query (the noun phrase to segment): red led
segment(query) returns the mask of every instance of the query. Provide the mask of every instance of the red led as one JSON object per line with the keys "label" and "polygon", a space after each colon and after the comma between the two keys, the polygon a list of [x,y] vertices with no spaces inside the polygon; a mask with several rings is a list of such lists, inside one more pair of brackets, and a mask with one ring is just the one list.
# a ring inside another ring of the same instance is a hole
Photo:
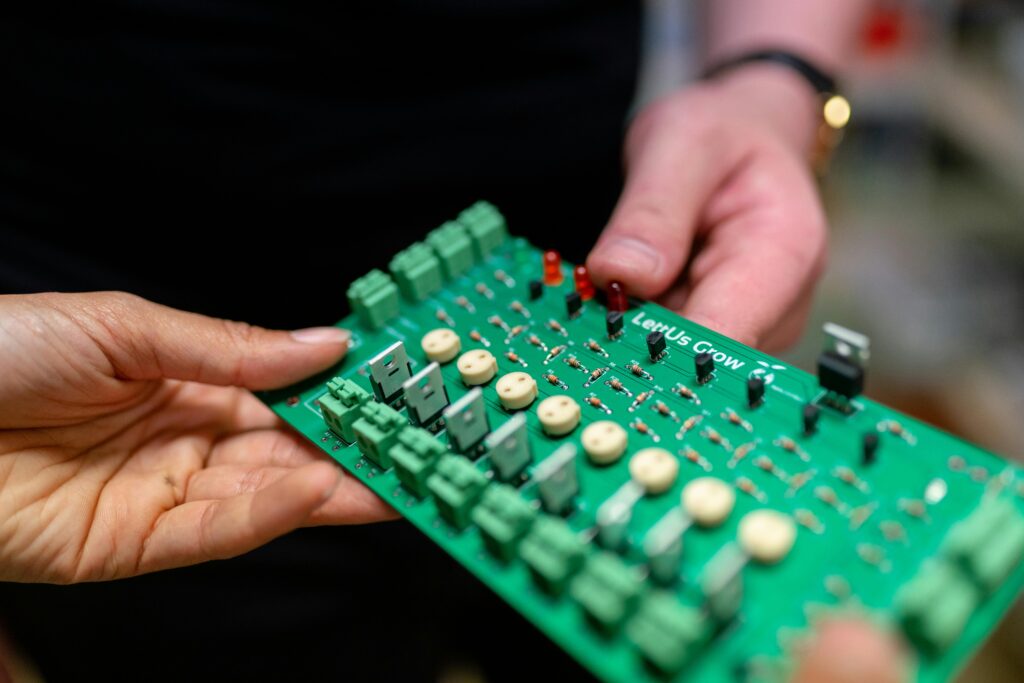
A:
{"label": "red led", "polygon": [[592,299],[595,294],[595,289],[585,265],[577,265],[574,270],[574,276],[575,288],[582,300],[586,301]]}
{"label": "red led", "polygon": [[608,309],[614,311],[625,312],[628,307],[628,300],[623,284],[617,281],[613,281],[608,284],[606,292]]}
{"label": "red led", "polygon": [[563,276],[561,268],[561,256],[557,251],[551,250],[544,251],[543,262],[543,280],[545,285],[554,286],[560,285],[563,280]]}

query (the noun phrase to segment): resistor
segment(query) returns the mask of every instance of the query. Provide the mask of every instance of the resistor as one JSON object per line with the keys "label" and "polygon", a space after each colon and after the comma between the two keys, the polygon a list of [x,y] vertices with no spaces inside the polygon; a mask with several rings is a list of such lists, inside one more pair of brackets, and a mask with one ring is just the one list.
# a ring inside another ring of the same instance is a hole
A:
{"label": "resistor", "polygon": [[773,443],[786,451],[795,454],[802,460],[809,463],[810,458],[799,446],[794,440],[788,437],[781,437]]}
{"label": "resistor", "polygon": [[506,358],[510,361],[514,363],[518,363],[524,367],[528,367],[527,361],[522,360],[518,354],[510,350],[505,353]]}
{"label": "resistor", "polygon": [[509,287],[515,287],[515,280],[508,275],[505,271],[500,269],[493,272],[496,280],[504,284]]}
{"label": "resistor", "polygon": [[653,407],[654,411],[663,416],[678,422],[680,421],[674,410],[673,412],[670,407],[662,401],[658,400]]}
{"label": "resistor", "polygon": [[699,415],[695,415],[686,419],[682,424],[676,435],[677,439],[681,439],[698,424],[703,420],[703,416]]}
{"label": "resistor", "polygon": [[816,534],[820,534],[824,533],[824,527],[822,523],[812,511],[805,509],[798,509],[794,511],[794,516],[797,523]]}
{"label": "resistor", "polygon": [[900,499],[898,502],[899,509],[912,517],[927,521],[929,520],[926,504],[922,500],[912,499]]}
{"label": "resistor", "polygon": [[588,404],[607,413],[608,415],[612,413],[611,409],[606,406],[598,397],[593,395],[589,396],[585,399]]}
{"label": "resistor", "polygon": [[741,491],[751,496],[761,503],[766,502],[766,497],[750,479],[745,477],[738,477],[735,482],[736,487]]}
{"label": "resistor", "polygon": [[518,336],[528,328],[524,325],[516,325],[510,329],[508,335],[508,339],[510,340]]}
{"label": "resistor", "polygon": [[443,308],[438,308],[435,313],[437,319],[442,322],[452,327],[455,327],[455,322],[447,313]]}
{"label": "resistor", "polygon": [[887,432],[902,439],[910,445],[916,444],[916,438],[906,430],[904,426],[899,422],[895,420],[883,420],[877,424],[877,430],[883,432]]}
{"label": "resistor", "polygon": [[511,302],[509,307],[511,311],[522,315],[527,318],[532,317],[529,311],[519,300],[515,300]]}
{"label": "resistor", "polygon": [[891,566],[886,557],[883,549],[875,545],[864,543],[857,544],[857,553],[862,560],[867,563],[877,567],[884,573],[889,571]]}
{"label": "resistor", "polygon": [[850,529],[854,531],[858,530],[874,512],[878,505],[877,503],[873,502],[853,508],[849,511],[848,516],[850,520]]}
{"label": "resistor", "polygon": [[595,341],[593,339],[589,339],[584,345],[588,349],[605,357],[608,357],[608,353]]}
{"label": "resistor", "polygon": [[747,442],[735,448],[732,456],[726,465],[730,468],[735,468],[737,464],[747,456],[756,446],[756,442]]}
{"label": "resistor", "polygon": [[508,332],[510,328],[502,319],[499,315],[490,315],[487,320],[490,324],[503,330],[504,331]]}
{"label": "resistor", "polygon": [[467,297],[463,296],[458,296],[455,300],[456,304],[471,313],[475,313],[476,311],[475,306],[469,301]]}
{"label": "resistor", "polygon": [[966,467],[966,461],[962,456],[954,455],[950,456],[947,462],[949,469],[956,471],[963,471]]}
{"label": "resistor", "polygon": [[698,405],[701,403],[697,394],[686,386],[681,384],[677,384],[676,390],[682,398],[692,401]]}
{"label": "resistor", "polygon": [[553,360],[563,352],[567,347],[564,345],[560,345],[552,348],[549,352],[544,362],[545,364]]}
{"label": "resistor", "polygon": [[899,522],[891,520],[885,520],[879,523],[879,528],[886,540],[892,542],[900,541],[905,543],[907,539],[906,533],[904,528]]}
{"label": "resistor", "polygon": [[753,428],[751,424],[743,418],[731,408],[728,408],[722,413],[722,417],[732,424],[740,427],[748,432],[752,432]]}
{"label": "resistor", "polygon": [[534,334],[532,334],[527,338],[527,342],[530,344],[538,347],[545,351],[549,348],[544,344],[542,340]]}
{"label": "resistor", "polygon": [[788,478],[788,474],[776,466],[772,460],[766,456],[760,456],[754,460],[755,466],[785,482]]}
{"label": "resistor", "polygon": [[479,331],[474,329],[470,331],[469,335],[470,339],[476,342],[481,343],[488,348],[491,344],[485,337],[483,337]]}
{"label": "resistor", "polygon": [[787,497],[792,497],[816,475],[817,471],[812,469],[797,473],[793,475],[789,478],[789,487],[786,493]]}
{"label": "resistor", "polygon": [[567,336],[567,333],[565,329],[558,321],[552,319],[548,321],[547,326],[552,330],[564,336]]}
{"label": "resistor", "polygon": [[844,466],[836,466],[832,471],[833,476],[845,483],[865,493],[869,493],[869,488],[866,482],[860,479],[854,471],[848,467]]}
{"label": "resistor", "polygon": [[651,391],[642,392],[636,396],[634,401],[629,410],[632,412],[649,398],[655,393],[652,389]]}
{"label": "resistor", "polygon": [[679,452],[686,460],[701,467],[705,471],[711,471],[712,465],[692,447],[687,446]]}
{"label": "resistor", "polygon": [[483,283],[476,283],[475,288],[476,292],[488,299],[493,299],[494,295],[492,291]]}
{"label": "resistor", "polygon": [[833,489],[827,486],[820,486],[814,489],[814,496],[824,503],[845,514],[847,508],[846,504],[841,501]]}
{"label": "resistor", "polygon": [[712,443],[720,446],[726,450],[731,451],[732,447],[728,440],[714,429],[708,426],[701,434]]}
{"label": "resistor", "polygon": [[979,466],[971,467],[969,471],[971,479],[976,482],[981,483],[985,482],[989,478],[989,473],[986,468]]}
{"label": "resistor", "polygon": [[558,386],[564,389],[568,387],[554,374],[553,373],[549,373],[542,375],[543,379],[544,379],[554,386]]}
{"label": "resistor", "polygon": [[617,378],[613,377],[605,383],[613,390],[622,393],[626,394],[628,396],[632,396],[632,392],[624,386],[622,382]]}
{"label": "resistor", "polygon": [[626,364],[625,369],[634,375],[646,379],[652,379],[652,376],[643,369],[639,364],[634,361]]}
{"label": "resistor", "polygon": [[596,381],[608,371],[608,367],[602,367],[596,369],[592,371],[587,382],[584,385],[584,387],[588,387]]}
{"label": "resistor", "polygon": [[574,355],[571,355],[566,358],[564,362],[572,368],[580,371],[587,372],[586,367],[582,365],[581,361]]}
{"label": "resistor", "polygon": [[645,423],[638,418],[632,422],[630,426],[643,435],[650,436],[654,442],[660,441],[660,437]]}

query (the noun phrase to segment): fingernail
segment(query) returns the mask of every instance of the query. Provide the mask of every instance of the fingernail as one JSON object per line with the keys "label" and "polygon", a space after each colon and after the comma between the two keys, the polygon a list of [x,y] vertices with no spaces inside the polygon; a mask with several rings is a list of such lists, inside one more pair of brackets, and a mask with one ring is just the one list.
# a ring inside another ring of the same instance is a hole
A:
{"label": "fingernail", "polygon": [[307,344],[330,344],[347,343],[351,337],[351,333],[347,330],[335,327],[315,327],[297,330],[290,332],[292,338],[296,341]]}
{"label": "fingernail", "polygon": [[602,244],[599,253],[599,257],[616,262],[628,269],[638,272],[650,272],[657,269],[661,261],[661,256],[651,245],[631,237],[616,237]]}

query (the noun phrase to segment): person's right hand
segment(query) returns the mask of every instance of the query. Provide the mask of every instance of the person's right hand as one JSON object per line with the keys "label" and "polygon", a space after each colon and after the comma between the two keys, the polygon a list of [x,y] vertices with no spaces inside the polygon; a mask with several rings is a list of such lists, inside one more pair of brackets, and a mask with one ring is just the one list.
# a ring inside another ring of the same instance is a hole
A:
{"label": "person's right hand", "polygon": [[346,352],[349,333],[337,328],[316,328],[288,333],[180,312],[122,293],[0,296],[0,542],[0,580],[66,583],[112,579],[242,554],[300,526],[372,522],[396,516],[387,505],[289,428],[245,389],[265,389],[288,385],[336,363]]}
{"label": "person's right hand", "polygon": [[886,633],[862,620],[850,618],[833,617],[821,620],[811,638],[801,644],[792,683],[905,683],[911,679],[907,652],[894,635]]}

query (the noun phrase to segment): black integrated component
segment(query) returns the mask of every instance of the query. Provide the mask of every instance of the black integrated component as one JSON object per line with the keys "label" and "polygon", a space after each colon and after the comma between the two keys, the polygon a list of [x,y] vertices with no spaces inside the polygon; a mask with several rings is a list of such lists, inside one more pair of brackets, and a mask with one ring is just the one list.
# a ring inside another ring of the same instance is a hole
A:
{"label": "black integrated component", "polygon": [[609,338],[613,338],[622,333],[624,324],[624,316],[622,312],[616,311],[608,311],[606,315],[606,329]]}
{"label": "black integrated component", "polygon": [[825,339],[825,347],[818,359],[818,376],[820,385],[828,392],[848,400],[857,396],[863,392],[865,380],[865,372],[869,355],[869,339],[864,335],[832,323],[826,323],[823,328]]}
{"label": "black integrated component", "polygon": [[819,407],[810,403],[803,405],[802,414],[803,432],[805,436],[810,436],[816,432],[820,413]]}
{"label": "black integrated component", "polygon": [[529,298],[530,301],[534,301],[541,298],[543,294],[544,288],[543,282],[539,280],[530,280],[528,284]]}
{"label": "black integrated component", "polygon": [[759,377],[752,377],[747,380],[747,397],[749,407],[753,408],[758,406],[763,402],[765,393],[765,381]]}
{"label": "black integrated component", "polygon": [[709,381],[713,375],[715,367],[714,360],[711,353],[703,352],[696,355],[694,359],[697,383],[702,385]]}
{"label": "black integrated component", "polygon": [[875,432],[868,432],[864,434],[862,442],[862,464],[867,465],[873,464],[877,458],[877,452],[880,441],[878,434]]}
{"label": "black integrated component", "polygon": [[567,314],[569,318],[573,318],[580,314],[582,307],[582,298],[578,291],[571,291],[565,295]]}
{"label": "black integrated component", "polygon": [[659,331],[655,331],[647,335],[646,340],[649,356],[653,362],[657,360],[666,352],[667,342],[663,333]]}

